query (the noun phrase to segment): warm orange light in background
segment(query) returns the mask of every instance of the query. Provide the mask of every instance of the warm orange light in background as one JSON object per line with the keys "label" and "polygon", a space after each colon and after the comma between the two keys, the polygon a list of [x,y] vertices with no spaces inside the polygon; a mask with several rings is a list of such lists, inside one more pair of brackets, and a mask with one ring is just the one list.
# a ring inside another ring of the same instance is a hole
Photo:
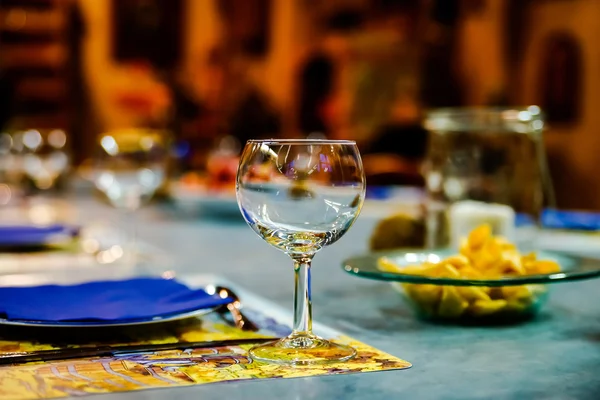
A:
{"label": "warm orange light in background", "polygon": [[[355,139],[367,153],[382,136],[405,135],[385,145],[395,153],[420,146],[412,142],[424,109],[443,106],[540,104],[548,114],[547,147],[559,204],[573,208],[600,208],[600,186],[595,184],[596,149],[600,147],[600,137],[593,132],[599,124],[600,78],[592,73],[600,62],[595,19],[600,13],[600,4],[584,0],[524,3],[518,0],[440,1],[367,1],[245,0],[246,11],[229,0],[181,0],[181,14],[160,12],[169,1],[117,2],[110,0],[50,0],[25,4],[11,0],[0,3],[0,79],[14,83],[9,95],[27,100],[15,107],[1,107],[0,122],[8,130],[50,129],[64,131],[74,161],[80,163],[91,154],[95,134],[130,126],[168,127],[176,131],[176,137],[187,142],[192,153],[187,169],[203,168],[207,159],[206,151],[221,137],[230,134],[242,142],[249,136],[296,136],[317,135]],[[150,26],[182,39],[172,45],[180,50],[176,60],[168,60],[166,69],[142,59],[129,59],[114,49],[120,44],[114,21],[130,22],[127,41],[138,34],[141,45],[134,53],[156,57],[155,50],[164,44],[143,42]],[[559,63],[555,37],[572,44],[562,48],[569,56]],[[559,104],[573,104],[569,110]]]}

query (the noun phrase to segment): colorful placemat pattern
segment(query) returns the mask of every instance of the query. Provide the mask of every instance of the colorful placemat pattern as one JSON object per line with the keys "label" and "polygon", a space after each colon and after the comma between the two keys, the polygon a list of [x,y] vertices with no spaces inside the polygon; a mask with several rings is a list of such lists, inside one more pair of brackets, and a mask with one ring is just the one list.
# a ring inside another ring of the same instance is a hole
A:
{"label": "colorful placemat pattern", "polygon": [[[275,378],[287,378],[380,371],[409,368],[410,363],[347,337],[338,335],[330,338],[354,346],[358,351],[358,356],[349,362],[319,366],[304,366],[290,367],[252,362],[247,356],[249,345],[129,354],[103,358],[91,358],[53,362],[0,366],[0,398],[21,399],[37,399],[84,395],[244,380]],[[33,332],[21,329],[3,328],[0,332],[0,354],[69,347],[94,346],[94,342],[104,344],[186,342],[287,335],[289,328],[270,317],[254,310],[247,310],[248,314],[262,329],[257,333],[243,332],[232,327],[212,315],[196,320],[138,328],[121,329],[117,332],[109,330],[71,331],[47,331],[44,343],[16,339],[26,337]],[[77,336],[86,336],[86,342],[79,341]]]}

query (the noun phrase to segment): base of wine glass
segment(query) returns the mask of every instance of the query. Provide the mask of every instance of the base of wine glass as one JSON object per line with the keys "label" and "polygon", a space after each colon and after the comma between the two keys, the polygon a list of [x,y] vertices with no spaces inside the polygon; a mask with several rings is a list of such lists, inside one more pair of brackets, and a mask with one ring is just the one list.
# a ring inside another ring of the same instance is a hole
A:
{"label": "base of wine glass", "polygon": [[288,365],[309,365],[331,363],[348,361],[357,355],[356,350],[352,347],[332,342],[314,335],[304,334],[293,334],[285,338],[275,341],[252,347],[249,351],[250,357],[255,361]]}

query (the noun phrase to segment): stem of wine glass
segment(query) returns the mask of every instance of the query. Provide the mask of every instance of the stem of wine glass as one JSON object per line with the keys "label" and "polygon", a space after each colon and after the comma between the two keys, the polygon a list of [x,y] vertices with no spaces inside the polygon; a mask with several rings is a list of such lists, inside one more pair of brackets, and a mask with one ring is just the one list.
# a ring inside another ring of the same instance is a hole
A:
{"label": "stem of wine glass", "polygon": [[135,215],[135,211],[130,211],[130,222],[131,226],[130,228],[131,232],[131,236],[129,242],[129,246],[131,254],[132,260],[131,260],[134,265],[137,264],[137,254],[138,236],[137,223],[137,219]]}
{"label": "stem of wine glass", "polygon": [[135,213],[136,209],[125,209],[124,212],[125,216],[124,220],[128,225],[125,231],[126,235],[126,241],[124,244],[124,249],[125,261],[128,266],[133,267],[137,266],[137,254],[136,250],[137,244],[137,227]]}
{"label": "stem of wine glass", "polygon": [[293,335],[312,335],[312,311],[311,288],[311,266],[312,256],[304,256],[298,257],[293,257],[294,261],[295,282],[294,301],[294,312]]}

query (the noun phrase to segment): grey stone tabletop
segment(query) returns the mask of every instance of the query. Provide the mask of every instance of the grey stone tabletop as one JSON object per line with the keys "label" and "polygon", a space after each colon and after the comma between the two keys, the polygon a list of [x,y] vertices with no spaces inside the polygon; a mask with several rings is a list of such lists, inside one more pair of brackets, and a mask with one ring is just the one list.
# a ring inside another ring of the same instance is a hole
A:
{"label": "grey stone tabletop", "polygon": [[[342,240],[316,254],[313,266],[313,307],[315,319],[361,341],[413,363],[413,368],[406,370],[306,378],[199,385],[189,387],[100,395],[97,399],[238,399],[380,399],[399,398],[432,399],[600,399],[600,280],[557,284],[551,287],[550,299],[537,319],[518,325],[499,327],[463,327],[431,324],[416,319],[397,293],[387,283],[360,279],[342,272],[341,263],[346,257],[367,251],[367,240],[377,219],[365,212]],[[140,238],[172,255],[172,269],[179,273],[207,273],[221,275],[279,304],[292,307],[293,271],[288,257],[265,243],[235,213],[227,218],[213,218],[178,212],[169,207],[155,206],[139,211],[139,234]],[[86,199],[76,202],[86,219],[107,218],[120,223],[115,212]]]}

